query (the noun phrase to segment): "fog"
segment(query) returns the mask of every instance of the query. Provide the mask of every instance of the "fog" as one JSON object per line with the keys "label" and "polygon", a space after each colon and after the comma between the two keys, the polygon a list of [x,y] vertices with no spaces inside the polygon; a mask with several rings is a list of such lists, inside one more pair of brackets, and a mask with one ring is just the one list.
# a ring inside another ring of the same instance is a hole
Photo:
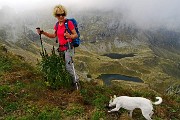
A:
{"label": "fog", "polygon": [[39,9],[45,9],[49,8],[49,10],[52,10],[53,6],[57,4],[62,4],[66,6],[68,10],[71,10],[72,8],[76,8],[76,10],[81,11],[92,9],[92,10],[96,9],[105,11],[112,10],[120,12],[125,16],[127,21],[132,22],[141,27],[155,27],[162,26],[162,25],[172,29],[180,28],[180,9],[179,4],[180,6],[180,0],[0,0],[0,10],[4,6],[8,6],[12,8],[13,8],[16,13],[26,12],[27,10],[31,10],[35,11]]}

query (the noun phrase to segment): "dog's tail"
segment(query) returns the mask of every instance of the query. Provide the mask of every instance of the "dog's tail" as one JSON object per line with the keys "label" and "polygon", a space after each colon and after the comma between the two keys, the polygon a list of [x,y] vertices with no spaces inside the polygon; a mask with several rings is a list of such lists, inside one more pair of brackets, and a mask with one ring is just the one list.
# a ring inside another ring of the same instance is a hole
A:
{"label": "dog's tail", "polygon": [[162,98],[161,97],[157,97],[155,98],[159,100],[155,102],[152,103],[155,105],[161,104],[162,102]]}

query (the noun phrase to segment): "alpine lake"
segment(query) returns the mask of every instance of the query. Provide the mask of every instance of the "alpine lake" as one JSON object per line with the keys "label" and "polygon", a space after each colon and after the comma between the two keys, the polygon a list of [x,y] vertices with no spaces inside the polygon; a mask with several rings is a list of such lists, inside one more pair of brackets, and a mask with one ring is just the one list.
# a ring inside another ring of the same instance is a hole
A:
{"label": "alpine lake", "polygon": [[[110,85],[112,80],[118,80],[129,81],[134,82],[143,83],[144,81],[137,77],[128,76],[119,74],[102,74],[98,76],[97,79],[102,79],[105,85]],[[136,55],[132,53],[130,54],[124,54],[112,53],[108,53],[110,54],[105,54],[102,56],[106,56],[111,58],[112,59],[121,59],[127,57],[133,57]]]}

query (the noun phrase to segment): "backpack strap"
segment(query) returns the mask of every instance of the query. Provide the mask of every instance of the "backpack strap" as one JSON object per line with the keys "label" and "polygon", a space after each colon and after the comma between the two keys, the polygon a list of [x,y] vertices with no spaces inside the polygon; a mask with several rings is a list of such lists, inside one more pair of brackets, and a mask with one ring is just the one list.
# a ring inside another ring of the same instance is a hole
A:
{"label": "backpack strap", "polygon": [[70,20],[66,19],[64,25],[65,23],[65,27],[69,34],[71,34],[71,31],[68,26],[68,21]]}
{"label": "backpack strap", "polygon": [[56,30],[55,32],[56,36],[56,43],[58,43],[57,31],[58,29],[59,22],[56,22],[56,26],[55,24]]}
{"label": "backpack strap", "polygon": [[[70,35],[72,33],[68,26],[69,19],[66,19],[64,24],[65,26],[66,30],[66,32],[67,30]],[[70,45],[70,46],[72,50],[73,45],[72,42]],[[74,48],[74,55],[75,53],[75,46]]]}

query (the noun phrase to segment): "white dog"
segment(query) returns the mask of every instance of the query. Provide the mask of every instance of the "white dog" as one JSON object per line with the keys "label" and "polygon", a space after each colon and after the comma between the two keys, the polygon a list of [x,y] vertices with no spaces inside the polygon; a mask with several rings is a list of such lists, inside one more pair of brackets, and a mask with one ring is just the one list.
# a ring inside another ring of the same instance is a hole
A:
{"label": "white dog", "polygon": [[130,110],[130,117],[132,117],[132,113],[135,108],[140,108],[144,117],[148,120],[152,120],[151,117],[153,113],[153,107],[152,103],[153,104],[157,105],[162,103],[162,99],[161,97],[157,97],[155,98],[159,100],[156,102],[152,102],[149,100],[145,98],[141,97],[134,97],[124,96],[116,97],[115,94],[113,99],[111,96],[111,99],[109,103],[109,107],[115,106],[117,107],[107,112],[109,112],[118,111],[121,107],[125,109]]}

